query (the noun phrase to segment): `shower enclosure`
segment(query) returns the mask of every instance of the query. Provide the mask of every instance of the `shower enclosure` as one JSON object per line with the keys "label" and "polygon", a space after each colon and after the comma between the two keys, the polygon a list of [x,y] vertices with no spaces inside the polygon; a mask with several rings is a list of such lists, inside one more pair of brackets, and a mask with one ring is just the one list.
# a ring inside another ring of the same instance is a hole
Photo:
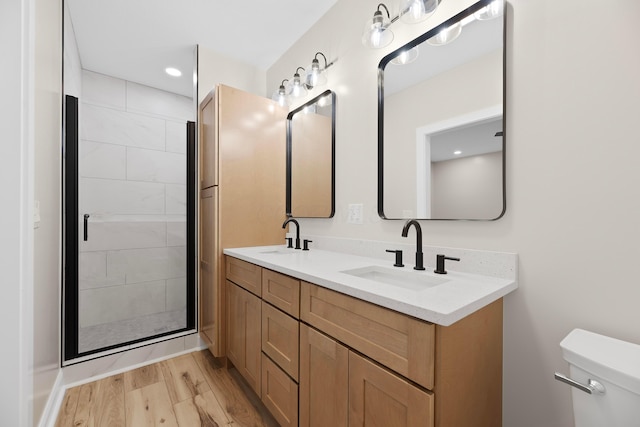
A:
{"label": "shower enclosure", "polygon": [[66,95],[65,115],[64,180],[65,216],[64,248],[65,256],[64,313],[64,360],[67,361],[195,329],[195,116],[194,101],[190,98],[117,78],[81,70],[82,90],[79,97]]}

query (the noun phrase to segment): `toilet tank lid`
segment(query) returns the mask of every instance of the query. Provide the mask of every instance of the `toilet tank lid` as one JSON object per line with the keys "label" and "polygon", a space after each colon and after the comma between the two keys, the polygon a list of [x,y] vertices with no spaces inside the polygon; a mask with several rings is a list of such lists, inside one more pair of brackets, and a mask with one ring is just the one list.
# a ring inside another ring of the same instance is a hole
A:
{"label": "toilet tank lid", "polygon": [[575,329],[560,342],[564,358],[569,364],[574,365],[598,377],[640,395],[640,345],[635,344],[580,329]]}

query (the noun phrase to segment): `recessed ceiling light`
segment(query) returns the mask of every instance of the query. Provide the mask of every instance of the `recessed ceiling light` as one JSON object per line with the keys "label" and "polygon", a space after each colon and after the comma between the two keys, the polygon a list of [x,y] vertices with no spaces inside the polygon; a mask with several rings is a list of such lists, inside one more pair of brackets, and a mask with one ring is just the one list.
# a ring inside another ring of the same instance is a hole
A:
{"label": "recessed ceiling light", "polygon": [[459,150],[457,150],[452,154],[456,155],[460,155],[462,152]]}
{"label": "recessed ceiling light", "polygon": [[165,72],[169,75],[173,77],[180,77],[182,74],[182,72],[176,68],[171,67],[167,67],[166,69],[165,67]]}

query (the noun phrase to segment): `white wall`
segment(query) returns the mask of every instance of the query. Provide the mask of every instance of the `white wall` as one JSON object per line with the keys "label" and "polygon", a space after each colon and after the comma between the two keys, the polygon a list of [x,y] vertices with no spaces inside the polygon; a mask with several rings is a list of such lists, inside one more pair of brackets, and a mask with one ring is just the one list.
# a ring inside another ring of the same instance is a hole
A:
{"label": "white wall", "polygon": [[59,332],[60,310],[61,254],[61,143],[62,101],[61,91],[62,73],[62,1],[37,0],[35,11],[35,32],[34,155],[34,199],[40,202],[40,222],[34,232],[34,282],[33,305],[34,309],[33,362],[34,389],[33,394],[34,421],[38,422],[53,388],[60,368]]}
{"label": "white wall", "polygon": [[0,146],[0,179],[3,184],[3,207],[0,211],[0,267],[3,273],[3,288],[0,300],[0,340],[3,344],[3,349],[0,353],[0,363],[5,367],[0,392],[0,424],[15,426],[31,425],[33,417],[33,411],[28,401],[33,389],[32,357],[33,313],[33,278],[32,273],[33,225],[29,218],[32,214],[33,182],[31,174],[33,167],[33,148],[31,100],[33,62],[30,58],[33,52],[33,40],[31,36],[34,1],[26,0],[0,1],[0,44],[3,54],[3,67],[0,82],[0,133],[4,141]]}
{"label": "white wall", "polygon": [[[0,398],[0,425],[28,426],[38,422],[55,382],[59,369],[58,325],[59,319],[60,240],[60,164],[61,2],[55,1],[10,0],[2,2],[0,12],[0,38],[6,60],[0,81],[2,97],[0,112],[2,126],[0,130],[4,140],[0,157],[0,179],[3,184],[3,207],[1,217],[3,289],[0,305],[3,344],[2,363],[5,369]],[[40,222],[34,231],[34,198],[40,201]]]}
{"label": "white wall", "polygon": [[[389,96],[385,97],[384,138],[385,142],[384,159],[384,183],[385,215],[390,218],[408,217],[402,213],[408,209],[416,213],[416,184],[417,180],[416,163],[416,130],[454,117],[458,117],[502,104],[502,51],[493,51]],[[451,215],[438,209],[436,204],[432,202],[432,217],[447,218],[495,218],[500,212],[479,216],[477,211],[469,210]]]}
{"label": "white wall", "polygon": [[[569,388],[553,380],[553,371],[568,371],[557,343],[576,326],[640,344],[637,276],[640,199],[638,190],[640,146],[637,140],[637,119],[640,115],[640,57],[638,53],[640,4],[634,0],[613,0],[596,9],[576,0],[556,1],[511,0],[508,5],[506,141],[507,183],[507,209],[505,217],[495,222],[467,222],[421,221],[425,244],[515,252],[519,254],[519,289],[505,299],[504,340],[504,425],[508,427],[568,427],[573,424]],[[386,54],[428,29],[430,22],[440,21],[472,2],[467,0],[445,0],[439,11],[423,24],[411,28],[398,22],[392,26],[396,36],[391,46],[380,51],[367,50],[359,43],[364,21],[370,17],[379,2],[341,0],[267,72],[267,88],[275,88],[296,66],[306,64],[318,49],[337,63],[329,69],[329,87],[337,92],[336,165],[336,217],[324,220],[300,220],[302,234],[353,237],[401,242],[401,221],[382,221],[376,214],[377,63]],[[364,225],[347,224],[347,204],[363,202],[365,209]]]}
{"label": "white wall", "polygon": [[265,83],[266,75],[264,71],[226,56],[210,50],[200,45],[198,48],[198,105],[210,91],[214,89],[217,84],[223,84],[255,94],[265,96]]}
{"label": "white wall", "polygon": [[496,218],[500,213],[503,205],[502,178],[502,152],[496,152],[431,163],[432,214],[434,218]]}

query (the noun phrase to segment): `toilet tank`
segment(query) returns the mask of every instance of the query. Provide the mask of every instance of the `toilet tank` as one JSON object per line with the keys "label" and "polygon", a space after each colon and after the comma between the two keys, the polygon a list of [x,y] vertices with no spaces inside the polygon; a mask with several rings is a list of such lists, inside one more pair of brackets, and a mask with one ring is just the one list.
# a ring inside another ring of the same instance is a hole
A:
{"label": "toilet tank", "polygon": [[634,344],[580,329],[575,329],[560,342],[564,358],[569,364],[569,377],[582,384],[588,384],[590,380],[596,380],[604,386],[606,392],[589,394],[571,386],[575,427],[625,427],[640,426],[640,345]]}

